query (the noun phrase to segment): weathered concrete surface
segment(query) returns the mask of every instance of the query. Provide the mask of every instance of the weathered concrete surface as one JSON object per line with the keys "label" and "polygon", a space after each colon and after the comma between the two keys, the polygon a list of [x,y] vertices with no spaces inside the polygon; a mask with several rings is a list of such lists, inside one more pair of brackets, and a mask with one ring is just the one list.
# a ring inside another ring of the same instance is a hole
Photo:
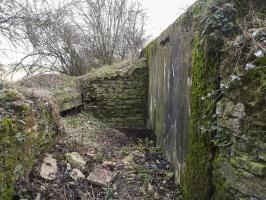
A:
{"label": "weathered concrete surface", "polygon": [[147,78],[147,67],[141,59],[138,63],[123,63],[112,66],[106,66],[95,70],[80,78],[80,89],[83,98],[85,110],[92,113],[93,115],[101,120],[117,127],[145,127],[146,111]]}
{"label": "weathered concrete surface", "polygon": [[193,19],[184,15],[166,30],[154,41],[145,48],[144,54],[147,59],[149,67],[149,79],[148,102],[148,127],[153,129],[156,135],[158,144],[162,146],[168,158],[171,162],[176,170],[176,177],[179,182],[181,174],[183,168],[187,150],[190,107],[189,102],[190,97],[191,79],[189,75],[191,68],[192,40],[194,34],[192,30],[192,23]]}

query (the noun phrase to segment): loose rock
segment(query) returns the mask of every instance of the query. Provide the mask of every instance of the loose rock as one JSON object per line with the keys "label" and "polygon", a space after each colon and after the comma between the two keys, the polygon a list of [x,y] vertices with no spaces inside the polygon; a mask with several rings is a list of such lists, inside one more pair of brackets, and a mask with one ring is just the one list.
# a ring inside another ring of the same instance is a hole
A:
{"label": "loose rock", "polygon": [[81,179],[85,178],[84,174],[78,169],[73,169],[70,174],[70,177],[74,179],[75,180]]}
{"label": "loose rock", "polygon": [[40,186],[41,191],[45,191],[46,189],[46,187],[42,185],[41,188]]}
{"label": "loose rock", "polygon": [[117,178],[118,174],[117,172],[112,172],[104,169],[96,168],[87,178],[88,181],[93,184],[96,185],[103,187],[109,187],[113,181]]}
{"label": "loose rock", "polygon": [[148,193],[150,194],[154,193],[154,189],[153,185],[149,184],[148,185]]}
{"label": "loose rock", "polygon": [[73,153],[66,153],[65,155],[66,159],[72,166],[77,168],[84,169],[84,168],[86,164],[86,162],[80,154],[76,152],[71,152]]}
{"label": "loose rock", "polygon": [[47,156],[49,157],[46,157],[43,161],[41,168],[40,175],[41,177],[47,180],[54,180],[56,177],[56,175],[58,171],[57,160],[51,157],[51,156]]}
{"label": "loose rock", "polygon": [[245,70],[246,69],[247,70],[252,69],[256,67],[255,65],[251,63],[247,63],[246,66]]}

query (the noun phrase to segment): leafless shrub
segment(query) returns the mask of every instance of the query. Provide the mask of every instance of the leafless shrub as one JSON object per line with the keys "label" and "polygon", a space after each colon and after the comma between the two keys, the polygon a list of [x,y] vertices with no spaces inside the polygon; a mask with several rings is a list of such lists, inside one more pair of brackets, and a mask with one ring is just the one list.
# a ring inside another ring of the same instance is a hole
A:
{"label": "leafless shrub", "polygon": [[8,38],[10,40],[15,43],[19,41],[20,40],[22,35],[21,32],[21,23],[23,16],[23,10],[22,1],[18,0],[0,0],[0,36]]}
{"label": "leafless shrub", "polygon": [[[17,15],[10,13],[14,17],[13,21],[8,21],[6,26],[16,24],[20,26],[13,30],[19,31],[19,39],[11,35],[10,38],[25,43],[27,47],[26,49],[28,53],[18,62],[13,64],[13,72],[22,69],[29,75],[36,73],[45,73],[51,71],[55,71],[70,75],[82,75],[92,67],[122,61],[122,60],[136,57],[144,42],[144,25],[145,15],[140,3],[136,1],[132,2],[128,0],[88,0],[78,1],[76,0],[62,1],[63,3],[55,6],[52,2],[43,0],[36,1],[20,0],[18,12],[21,14],[17,17]],[[6,11],[10,10],[13,1],[4,0],[10,4],[4,6]],[[3,5],[0,0],[0,6]],[[1,20],[0,22],[0,30],[1,28]]]}
{"label": "leafless shrub", "polygon": [[[23,68],[27,68],[27,73],[31,74],[38,70],[51,71],[55,71],[70,75],[78,75],[83,73],[86,71],[84,63],[84,59],[82,59],[82,53],[79,52],[78,41],[79,36],[75,30],[74,24],[69,23],[71,15],[70,7],[75,1],[62,5],[56,9],[48,7],[43,11],[33,6],[25,8],[25,16],[24,20],[25,32],[26,37],[32,46],[32,52],[24,57],[16,66],[16,69]],[[33,59],[30,63],[29,59]]]}
{"label": "leafless shrub", "polygon": [[95,61],[100,64],[110,64],[115,61],[120,61],[128,57],[136,55],[144,42],[144,26],[145,14],[141,8],[141,4],[136,1],[130,4],[128,0],[86,0],[77,5],[76,7],[78,18],[82,20],[77,23],[81,33],[83,33],[83,42],[88,45],[88,49]]}
{"label": "leafless shrub", "polygon": [[[254,5],[250,3],[247,15],[237,22],[237,26],[239,27],[239,33],[237,37],[233,42],[231,38],[227,39],[230,44],[228,48],[224,50],[228,53],[226,53],[225,57],[223,66],[229,70],[227,70],[229,74],[236,74],[234,73],[242,74],[245,69],[247,63],[252,64],[256,58],[255,53],[261,50],[266,54],[266,45],[265,41],[262,37],[258,38],[262,34],[266,34],[266,21],[264,16],[256,9],[255,9]],[[262,38],[263,40],[259,39]]]}
{"label": "leafless shrub", "polygon": [[258,35],[259,33],[260,32],[266,31],[266,21],[265,16],[262,16],[260,12],[256,11],[252,5],[250,5],[250,7],[248,15],[239,23],[239,27],[240,27],[242,32],[245,39],[245,40],[249,42],[249,47],[250,45],[252,50],[251,53],[259,49],[262,49],[266,54],[266,44],[262,44],[261,41],[256,40],[254,36],[251,34],[258,30]]}

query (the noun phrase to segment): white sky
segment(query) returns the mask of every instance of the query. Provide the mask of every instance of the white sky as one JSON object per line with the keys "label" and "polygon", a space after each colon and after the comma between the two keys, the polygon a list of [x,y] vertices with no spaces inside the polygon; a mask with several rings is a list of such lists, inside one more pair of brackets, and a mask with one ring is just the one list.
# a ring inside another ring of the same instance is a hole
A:
{"label": "white sky", "polygon": [[156,37],[165,29],[171,24],[183,13],[184,13],[187,8],[193,4],[196,0],[142,0],[144,10],[145,8],[147,13],[148,19],[146,28],[147,30],[147,34],[151,36],[151,40],[152,39]]}

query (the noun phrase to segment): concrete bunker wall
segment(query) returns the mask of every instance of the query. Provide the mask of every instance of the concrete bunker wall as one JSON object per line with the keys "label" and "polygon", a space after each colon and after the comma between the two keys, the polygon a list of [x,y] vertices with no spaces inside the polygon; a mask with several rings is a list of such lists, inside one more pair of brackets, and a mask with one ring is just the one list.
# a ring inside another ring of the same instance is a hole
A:
{"label": "concrete bunker wall", "polygon": [[[266,194],[265,129],[266,90],[265,85],[266,64],[264,44],[266,32],[265,23],[266,14],[265,3],[256,0],[252,1],[243,0],[233,1],[228,0],[214,1],[206,1],[202,0],[196,2],[187,12],[144,49],[144,56],[147,60],[149,68],[148,111],[148,126],[153,129],[157,137],[157,142],[162,148],[175,169],[177,182],[180,183],[185,199],[190,200],[221,199],[266,199]],[[260,50],[264,55],[258,58],[254,55]],[[257,23],[253,19],[258,19]]]}
{"label": "concrete bunker wall", "polygon": [[189,18],[186,17],[176,21],[175,23],[166,30],[155,40],[145,48],[144,55],[147,59],[149,68],[148,111],[148,119],[147,123],[148,127],[154,130],[157,138],[157,142],[164,150],[166,155],[173,165],[176,171],[177,180],[180,180],[181,173],[183,168],[187,150],[189,121],[190,99],[191,78],[189,76],[191,66],[192,42],[192,24]]}

